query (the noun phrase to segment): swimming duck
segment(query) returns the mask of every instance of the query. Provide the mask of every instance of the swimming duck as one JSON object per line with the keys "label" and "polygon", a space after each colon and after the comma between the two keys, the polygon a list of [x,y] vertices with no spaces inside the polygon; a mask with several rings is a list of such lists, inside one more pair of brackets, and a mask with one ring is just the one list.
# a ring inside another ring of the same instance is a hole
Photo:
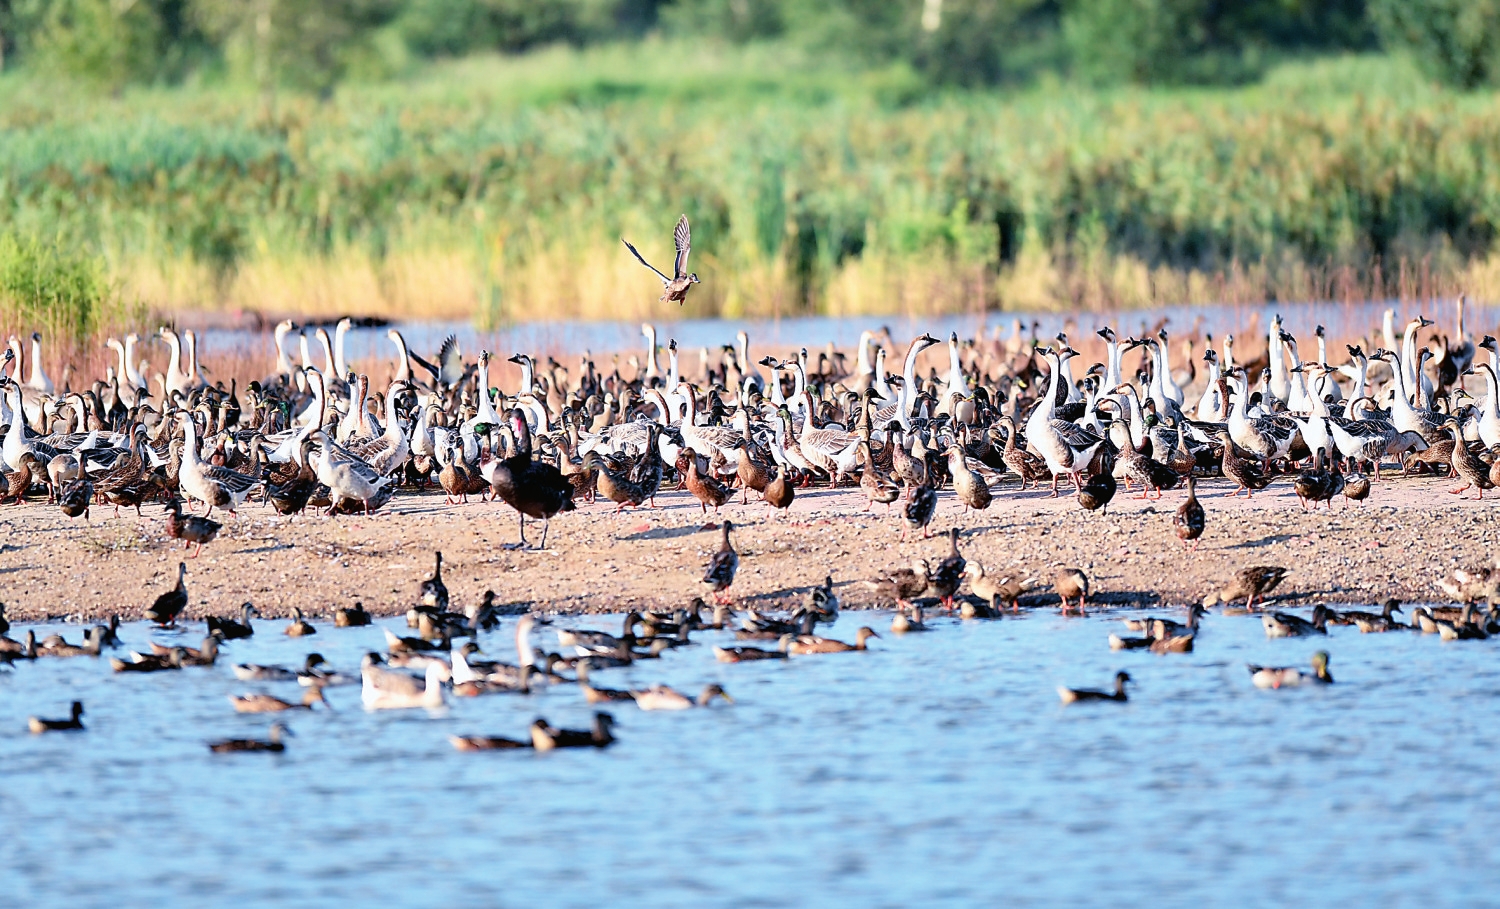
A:
{"label": "swimming duck", "polygon": [[910,632],[922,632],[931,631],[932,627],[925,625],[923,609],[919,606],[912,606],[909,616],[906,612],[898,612],[892,617],[891,632],[900,635]]}
{"label": "swimming duck", "polygon": [[44,719],[33,716],[28,719],[28,727],[31,733],[38,734],[53,731],[81,731],[85,728],[81,721],[84,711],[81,701],[74,700],[71,705],[70,719]]}
{"label": "swimming duck", "polygon": [[337,627],[364,627],[372,624],[372,618],[359,601],[352,607],[340,607],[334,610],[334,622]]}
{"label": "swimming duck", "polygon": [[168,513],[166,528],[168,537],[182,540],[185,548],[190,545],[196,546],[193,558],[197,558],[204,544],[210,542],[217,536],[223,525],[207,518],[191,514],[184,516],[181,509],[182,501],[174,497],[166,504],[165,509]]}
{"label": "swimming duck", "polygon": [[85,631],[82,645],[71,645],[60,635],[49,635],[42,643],[41,647],[35,650],[35,655],[42,657],[60,657],[99,656],[106,629],[102,626],[95,626]]}
{"label": "swimming duck", "polygon": [[870,637],[881,637],[867,626],[858,629],[855,643],[851,645],[845,642],[813,635],[802,635],[795,638],[788,646],[788,652],[796,655],[837,653],[867,650],[867,642]]}
{"label": "swimming duck", "polygon": [[952,609],[953,599],[962,583],[965,575],[966,561],[958,549],[959,528],[954,527],[949,530],[950,553],[936,565],[928,578],[928,591],[941,600],[944,608]]}
{"label": "swimming duck", "polygon": [[296,709],[312,710],[313,705],[320,702],[329,707],[323,693],[321,686],[313,686],[306,689],[300,703],[286,701],[267,694],[248,694],[229,698],[236,712],[247,713],[281,712]]}
{"label": "swimming duck", "polygon": [[603,748],[616,741],[611,732],[615,721],[611,714],[596,711],[593,720],[592,729],[585,731],[554,728],[545,720],[540,718],[533,723],[531,730],[533,747],[538,751],[548,751],[558,748],[588,747]]}
{"label": "swimming duck", "polygon": [[1191,541],[1192,547],[1196,551],[1201,536],[1206,526],[1206,512],[1196,496],[1195,477],[1189,476],[1187,480],[1187,499],[1178,509],[1173,519],[1176,534],[1185,546]]}
{"label": "swimming duck", "polygon": [[621,635],[617,636],[601,631],[586,629],[575,629],[557,628],[556,632],[560,647],[574,647],[582,657],[594,653],[606,653],[614,651],[623,646],[628,646],[636,640],[635,629],[644,622],[639,611],[632,610],[623,617]]}
{"label": "swimming duck", "polygon": [[1460,617],[1456,620],[1448,620],[1439,618],[1434,620],[1438,632],[1442,641],[1461,640],[1483,640],[1489,636],[1482,626],[1474,621],[1474,604],[1467,604],[1463,607]]}
{"label": "swimming duck", "polygon": [[499,750],[532,749],[533,745],[531,741],[522,741],[499,736],[484,736],[472,735],[464,736],[454,735],[449,737],[450,742],[456,750],[465,752],[474,751]]}
{"label": "swimming duck", "polygon": [[308,656],[303,670],[296,673],[296,679],[302,687],[317,687],[324,688],[358,684],[362,681],[360,676],[343,673],[327,668],[327,664],[321,654],[314,653]]}
{"label": "swimming duck", "polygon": [[635,690],[630,693],[640,709],[650,711],[673,711],[689,709],[695,707],[708,707],[715,698],[722,698],[726,703],[734,704],[733,699],[717,684],[708,684],[695,700],[665,685],[657,685],[645,690]]}
{"label": "swimming duck", "polygon": [[732,522],[726,519],[721,526],[721,546],[711,557],[702,580],[703,584],[708,585],[716,600],[723,602],[728,599],[726,592],[733,583],[739,564],[739,556],[730,541],[730,534],[733,528]]}
{"label": "swimming duck", "polygon": [[443,705],[443,684],[452,676],[446,664],[435,662],[427,665],[424,685],[423,680],[383,668],[378,663],[378,655],[366,655],[361,674],[363,682],[362,701],[367,710],[421,708],[437,708]]}
{"label": "swimming duck", "polygon": [[[252,664],[238,664],[232,667],[232,671],[236,678],[242,681],[294,681],[300,676],[298,671],[279,666]],[[303,671],[310,672],[318,665],[324,662],[323,655],[313,652],[306,657]]]}
{"label": "swimming duck", "polygon": [[1253,684],[1259,689],[1278,689],[1282,687],[1296,687],[1306,682],[1318,684],[1328,684],[1334,681],[1328,669],[1329,655],[1326,651],[1317,651],[1312,658],[1313,674],[1305,673],[1294,667],[1264,667],[1253,664],[1248,665]]}
{"label": "swimming duck", "polygon": [[1382,611],[1379,615],[1361,611],[1346,611],[1341,614],[1346,623],[1356,625],[1362,633],[1380,633],[1409,627],[1394,618],[1394,613],[1401,611],[1400,601],[1393,598],[1384,602]]}
{"label": "swimming duck", "polygon": [[1326,608],[1320,604],[1314,608],[1312,621],[1305,620],[1297,616],[1286,613],[1278,612],[1262,615],[1262,621],[1267,637],[1272,638],[1305,636],[1315,634],[1327,634],[1326,624],[1327,620]]}
{"label": "swimming duck", "polygon": [[36,640],[34,631],[28,630],[24,636],[22,642],[18,642],[8,637],[0,636],[0,661],[9,662],[19,659],[34,660],[36,656]]}
{"label": "swimming duck", "polygon": [[723,663],[733,663],[764,660],[786,660],[791,646],[796,636],[788,633],[781,635],[777,651],[744,646],[724,647],[714,646],[713,651],[717,660]]}
{"label": "swimming duck", "polygon": [[1236,574],[1234,580],[1220,591],[1218,599],[1227,604],[1243,597],[1246,601],[1245,610],[1253,610],[1255,601],[1258,597],[1263,601],[1265,596],[1279,585],[1287,573],[1287,569],[1275,566],[1251,566],[1239,570]]}
{"label": "swimming duck", "polygon": [[[182,666],[208,667],[215,665],[219,651],[219,637],[215,634],[209,634],[203,640],[199,649],[179,647],[169,649],[181,652],[180,662]],[[155,656],[164,657],[170,654],[162,651],[167,650],[153,643],[152,648]]]}
{"label": "swimming duck", "polygon": [[1077,599],[1077,605],[1080,615],[1084,614],[1087,597],[1090,591],[1089,579],[1081,569],[1074,567],[1062,567],[1054,574],[1053,581],[1054,590],[1060,597],[1064,614],[1069,613],[1071,601]]}
{"label": "swimming duck", "polygon": [[316,634],[316,629],[312,624],[305,621],[300,607],[293,607],[293,619],[283,631],[286,636],[295,637],[307,636]]}
{"label": "swimming duck", "polygon": [[111,657],[110,663],[114,672],[150,672],[180,670],[184,663],[185,653],[183,648],[172,648],[168,655],[162,656],[132,653],[130,661]]}
{"label": "swimming duck", "polygon": [[1094,689],[1074,689],[1063,687],[1056,689],[1063,704],[1069,704],[1081,702],[1096,702],[1109,701],[1124,702],[1128,700],[1125,688],[1127,682],[1131,681],[1130,675],[1124,671],[1119,671],[1114,678],[1114,689],[1112,693]]}
{"label": "swimming duck", "polygon": [[252,739],[231,739],[208,743],[210,751],[216,753],[257,752],[280,753],[285,752],[285,745],[282,740],[283,736],[293,737],[292,731],[280,722],[271,724],[268,741]]}
{"label": "swimming duck", "polygon": [[251,603],[247,602],[242,604],[242,621],[211,616],[206,617],[206,623],[210,634],[217,633],[223,640],[234,640],[252,637],[254,632],[251,622],[251,617],[259,613]]}
{"label": "swimming duck", "polygon": [[188,597],[185,585],[185,563],[180,561],[177,580],[175,587],[157,598],[152,605],[145,610],[145,617],[161,627],[174,626],[178,617],[188,605]]}

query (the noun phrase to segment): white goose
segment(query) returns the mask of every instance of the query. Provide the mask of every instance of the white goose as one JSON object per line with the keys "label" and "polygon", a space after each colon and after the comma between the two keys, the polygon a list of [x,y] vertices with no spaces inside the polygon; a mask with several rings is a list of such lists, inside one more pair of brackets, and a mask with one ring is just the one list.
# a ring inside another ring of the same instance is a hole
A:
{"label": "white goose", "polygon": [[1067,421],[1055,419],[1055,403],[1064,359],[1078,354],[1070,348],[1065,347],[1058,351],[1047,350],[1042,354],[1051,362],[1048,390],[1028,420],[1026,436],[1029,443],[1044,460],[1053,476],[1053,495],[1057,495],[1056,482],[1064,474],[1070,475],[1077,489],[1081,487],[1080,476],[1104,441],[1076,425]]}
{"label": "white goose", "polygon": [[324,430],[319,430],[311,436],[321,445],[312,451],[311,462],[320,482],[329,487],[331,498],[334,504],[346,499],[361,502],[369,514],[369,504],[392,479],[387,476],[382,476],[370,465],[359,459],[332,441]]}
{"label": "white goose", "polygon": [[834,477],[835,484],[846,475],[854,472],[857,467],[860,438],[857,434],[834,428],[815,428],[813,415],[815,411],[811,390],[803,390],[803,396],[806,414],[798,440],[798,445],[804,456]]}
{"label": "white goose", "polygon": [[170,356],[167,370],[165,374],[164,387],[168,393],[185,394],[191,387],[189,377],[183,369],[182,347],[181,340],[177,333],[169,328],[163,327],[159,330],[159,334],[170,347]]}
{"label": "white goose", "polygon": [[490,398],[489,363],[492,355],[487,351],[480,351],[477,375],[478,405],[475,415],[461,425],[472,433],[475,426],[482,423],[490,427],[498,426],[501,422],[499,414]]}
{"label": "white goose", "polygon": [[677,385],[676,392],[686,403],[686,412],[679,426],[684,443],[695,452],[711,460],[716,452],[721,453],[729,465],[737,466],[743,449],[736,447],[742,437],[739,432],[727,427],[698,426],[696,422],[698,415],[696,393],[690,384],[684,382]]}
{"label": "white goose", "polygon": [[911,411],[914,403],[916,382],[915,374],[917,358],[923,350],[940,342],[926,333],[912,340],[905,358],[903,369],[903,380],[895,402],[879,408],[875,412],[872,421],[876,426],[884,426],[893,420],[900,422],[903,430],[911,430]]}
{"label": "white goose", "polygon": [[1296,433],[1295,425],[1271,416],[1264,416],[1251,420],[1246,412],[1249,393],[1248,382],[1242,368],[1236,368],[1230,379],[1237,383],[1227,424],[1229,432],[1235,444],[1258,457],[1264,462],[1287,456]]}
{"label": "white goose", "polygon": [[397,410],[397,398],[401,392],[414,389],[410,382],[396,381],[391,384],[386,397],[386,426],[382,435],[351,448],[351,453],[356,457],[367,462],[380,474],[389,476],[398,473],[403,469],[413,453],[412,447],[401,426]]}
{"label": "white goose", "polygon": [[233,514],[260,483],[259,479],[227,468],[203,462],[200,455],[196,421],[191,413],[180,414],[184,435],[182,460],[179,471],[179,485],[186,498],[202,501],[208,506],[208,514],[215,507],[223,508]]}
{"label": "white goose", "polygon": [[1204,351],[1203,359],[1207,363],[1208,383],[1197,406],[1195,416],[1199,422],[1222,422],[1226,416],[1226,409],[1219,386],[1220,368],[1217,353],[1210,347]]}
{"label": "white goose", "polygon": [[449,667],[439,661],[428,663],[425,682],[409,675],[383,668],[370,656],[366,657],[361,671],[362,683],[361,701],[367,710],[424,708],[433,709],[442,707],[444,703],[443,684],[452,677]]}
{"label": "white goose", "polygon": [[30,369],[30,376],[25,383],[26,387],[46,395],[51,395],[55,393],[55,386],[53,382],[46,374],[43,368],[41,347],[42,339],[40,333],[34,331],[31,336]]}

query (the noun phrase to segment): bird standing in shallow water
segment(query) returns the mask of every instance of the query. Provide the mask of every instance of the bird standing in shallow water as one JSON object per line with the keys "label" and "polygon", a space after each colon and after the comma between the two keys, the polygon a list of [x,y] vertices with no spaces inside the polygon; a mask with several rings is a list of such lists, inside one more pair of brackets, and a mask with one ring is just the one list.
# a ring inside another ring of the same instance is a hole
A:
{"label": "bird standing in shallow water", "polygon": [[1062,601],[1063,614],[1068,614],[1072,600],[1077,598],[1077,605],[1080,615],[1083,615],[1090,589],[1088,577],[1082,570],[1075,567],[1065,567],[1058,570],[1054,577],[1054,588]]}
{"label": "bird standing in shallow water", "polygon": [[159,626],[165,627],[175,625],[176,619],[187,606],[188,598],[185,586],[185,564],[180,561],[177,582],[173,589],[159,596],[145,612],[145,617]]}
{"label": "bird standing in shallow water", "polygon": [[622,238],[622,241],[641,264],[657,274],[663,282],[664,290],[659,302],[673,301],[682,304],[691,285],[701,283],[696,273],[686,272],[691,248],[691,233],[687,216],[682,214],[674,230],[674,240],[675,254],[673,275],[669,277],[646,261],[634,246]]}

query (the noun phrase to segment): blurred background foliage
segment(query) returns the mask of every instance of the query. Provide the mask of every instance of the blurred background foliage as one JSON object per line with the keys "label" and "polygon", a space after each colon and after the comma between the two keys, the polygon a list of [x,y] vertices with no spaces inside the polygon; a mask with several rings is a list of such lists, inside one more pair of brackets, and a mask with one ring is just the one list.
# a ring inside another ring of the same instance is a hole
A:
{"label": "blurred background foliage", "polygon": [[694,295],[693,315],[1142,304],[1147,302],[1392,294],[1500,279],[1499,112],[1492,93],[1500,74],[1500,0],[312,0],[0,0],[0,225],[11,261],[44,261],[38,241],[63,250],[56,260],[117,297],[156,305],[530,318],[650,314],[656,294],[617,242],[624,233],[660,260],[678,211],[692,214],[697,268],[715,279]]}

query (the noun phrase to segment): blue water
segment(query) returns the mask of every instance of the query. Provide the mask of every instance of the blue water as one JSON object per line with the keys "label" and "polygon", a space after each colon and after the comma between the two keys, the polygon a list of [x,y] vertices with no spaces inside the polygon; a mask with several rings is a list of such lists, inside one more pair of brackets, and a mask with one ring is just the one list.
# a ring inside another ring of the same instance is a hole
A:
{"label": "blue water", "polygon": [[[737,702],[707,710],[657,714],[612,704],[620,743],[606,751],[455,753],[445,738],[454,732],[523,736],[533,717],[582,728],[592,710],[573,687],[452,701],[444,711],[362,711],[356,686],[328,690],[336,712],[285,713],[295,734],[285,755],[210,755],[207,740],[266,733],[268,717],[235,715],[225,696],[255,689],[295,699],[296,683],[238,683],[232,662],[295,663],[314,649],[345,671],[382,642],[379,630],[322,628],[314,639],[285,639],[279,622],[259,622],[255,639],[229,643],[217,668],[116,678],[103,659],[42,660],[0,673],[0,860],[7,906],[646,906],[1179,905],[1470,906],[1496,904],[1494,819],[1500,811],[1493,757],[1500,742],[1500,667],[1493,644],[1334,628],[1328,640],[1266,640],[1256,617],[1208,616],[1195,654],[1167,657],[1107,650],[1118,615],[1068,619],[1042,611],[986,624],[935,619],[936,632],[892,637],[887,613],[844,614],[829,634],[849,640],[863,623],[884,633],[868,653],[801,657],[782,664],[719,665],[707,645],[729,635],[703,632],[700,644],[595,679],[614,688],[667,682],[691,693],[716,680]],[[1333,687],[1261,691],[1251,687],[1245,662],[1302,666],[1319,646],[1332,651]],[[1055,685],[1102,686],[1122,667],[1137,679],[1129,704],[1060,706]],[[27,715],[62,716],[73,698],[86,702],[86,733],[30,736]],[[128,646],[143,647],[148,637],[197,644],[201,625],[178,637],[133,624],[121,630]],[[511,656],[509,626],[482,639],[491,656]],[[617,630],[613,616],[558,621]]]}
{"label": "blue water", "polygon": [[[997,328],[1002,339],[1011,336],[1013,319],[1039,323],[1039,337],[1045,341],[1062,331],[1090,334],[1107,325],[1126,335],[1142,335],[1163,319],[1169,331],[1182,336],[1194,328],[1220,339],[1224,334],[1254,331],[1258,338],[1247,342],[1246,350],[1262,349],[1272,316],[1281,314],[1285,328],[1302,340],[1304,358],[1317,355],[1312,332],[1321,324],[1335,340],[1379,331],[1385,308],[1395,309],[1397,337],[1407,321],[1420,313],[1439,322],[1433,329],[1455,334],[1453,301],[1434,301],[1426,304],[1371,302],[1355,303],[1309,303],[1246,305],[1173,306],[1109,313],[994,313],[924,317],[890,316],[804,317],[775,320],[688,320],[656,322],[662,367],[666,366],[666,345],[674,338],[693,369],[697,368],[699,348],[733,344],[737,330],[748,332],[753,357],[805,345],[813,354],[831,342],[847,351],[857,345],[861,332],[889,328],[898,344],[924,331],[942,339],[956,331],[961,337],[990,336]],[[431,357],[448,334],[455,334],[466,357],[472,359],[481,348],[505,356],[518,351],[553,356],[570,366],[583,351],[646,354],[640,322],[559,321],[515,324],[496,331],[480,331],[466,322],[410,322],[397,324],[416,354]],[[200,333],[204,359],[226,350],[249,349],[275,356],[269,333],[243,330],[216,330]],[[367,360],[394,361],[395,349],[384,328],[352,330],[346,337],[346,354],[355,365]],[[1500,309],[1471,303],[1467,312],[1468,330],[1475,339],[1494,330]],[[1330,361],[1340,363],[1346,359],[1342,348],[1330,347]],[[321,347],[312,342],[314,361],[322,363]],[[289,342],[289,354],[298,361],[296,337]],[[900,363],[893,360],[887,368],[898,372]]]}

